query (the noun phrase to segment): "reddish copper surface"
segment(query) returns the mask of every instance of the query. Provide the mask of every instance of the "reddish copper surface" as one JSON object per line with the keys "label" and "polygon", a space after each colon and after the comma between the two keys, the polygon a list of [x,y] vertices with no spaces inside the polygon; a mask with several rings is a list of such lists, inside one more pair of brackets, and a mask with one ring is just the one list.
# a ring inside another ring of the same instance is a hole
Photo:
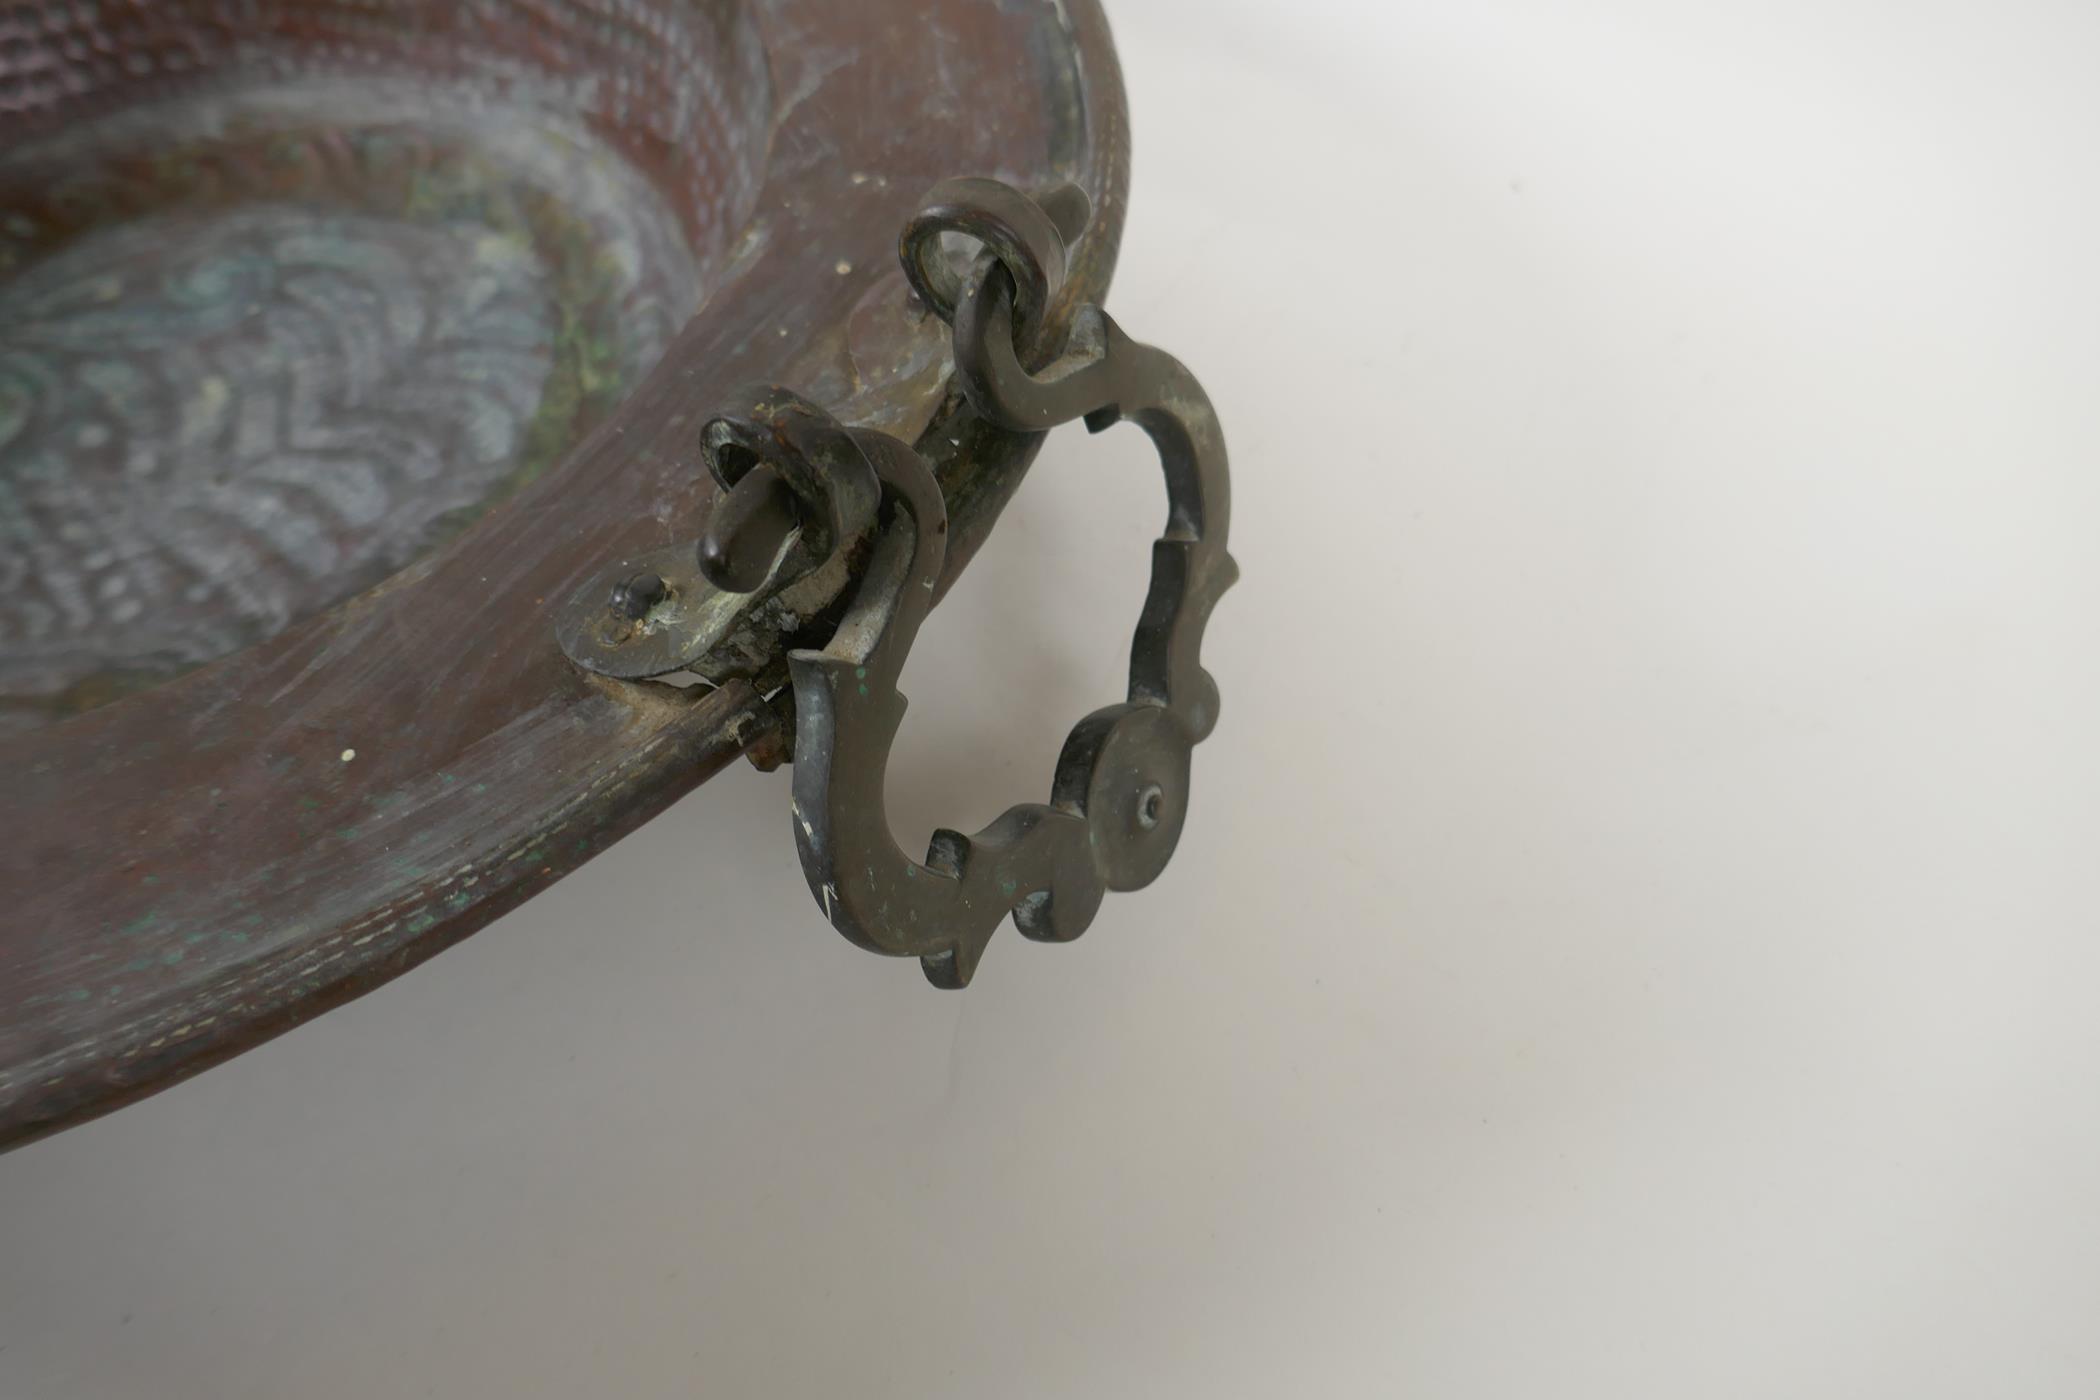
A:
{"label": "reddish copper surface", "polygon": [[[638,164],[672,180],[688,218],[714,221],[735,199],[737,161],[758,160],[748,207],[732,210],[704,306],[615,415],[554,467],[445,546],[367,593],[162,687],[0,745],[0,1146],[15,1145],[161,1088],[402,972],[530,896],[730,761],[741,701],[726,691],[701,700],[591,682],[554,647],[546,604],[605,560],[691,536],[709,491],[692,443],[700,418],[733,384],[791,382],[853,421],[913,434],[936,416],[945,366],[942,336],[910,315],[894,255],[895,233],[926,187],[954,172],[988,172],[1025,186],[1071,177],[1091,192],[1097,220],[1077,250],[1068,296],[1102,295],[1120,228],[1126,173],[1121,90],[1105,28],[1092,0],[789,1],[703,8],[718,40],[764,61],[767,120],[762,150],[724,146],[687,168],[679,132],[724,119],[706,100],[662,100],[680,61],[639,5],[532,3],[489,5],[104,3],[100,29],[82,28],[71,3],[11,8],[0,22],[0,110],[7,139],[251,64],[414,64],[433,81],[514,82],[517,71],[597,73],[572,98]],[[959,535],[981,534],[1009,487],[956,480]],[[248,33],[224,19],[238,8],[263,17]]]}
{"label": "reddish copper surface", "polygon": [[168,94],[179,96],[262,75],[419,75],[433,85],[467,86],[485,93],[551,92],[675,196],[691,230],[735,223],[764,163],[763,141],[722,140],[724,132],[764,131],[768,58],[754,6],[732,0],[526,0],[470,5],[428,0],[51,0],[0,14],[0,118],[11,141]]}

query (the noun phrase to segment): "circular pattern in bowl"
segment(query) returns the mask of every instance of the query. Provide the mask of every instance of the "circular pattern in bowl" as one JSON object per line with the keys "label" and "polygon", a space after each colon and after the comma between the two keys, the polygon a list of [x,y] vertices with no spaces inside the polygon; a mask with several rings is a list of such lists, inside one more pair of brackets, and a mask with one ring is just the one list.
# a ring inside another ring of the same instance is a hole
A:
{"label": "circular pattern in bowl", "polygon": [[545,469],[612,413],[695,308],[757,196],[771,102],[763,53],[740,5],[676,0],[217,4],[49,4],[0,21],[0,245],[0,730],[40,727],[251,645],[388,578]]}

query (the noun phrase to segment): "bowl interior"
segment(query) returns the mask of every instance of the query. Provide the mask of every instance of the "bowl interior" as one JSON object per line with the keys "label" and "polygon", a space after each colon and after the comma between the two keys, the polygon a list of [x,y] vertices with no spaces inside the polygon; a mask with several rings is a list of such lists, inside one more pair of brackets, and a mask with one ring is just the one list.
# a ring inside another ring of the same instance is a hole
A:
{"label": "bowl interior", "polygon": [[423,556],[553,463],[615,408],[695,309],[753,205],[763,171],[770,99],[763,48],[741,4],[691,0],[566,0],[52,3],[0,16],[0,732],[52,723],[256,642],[374,585]]}

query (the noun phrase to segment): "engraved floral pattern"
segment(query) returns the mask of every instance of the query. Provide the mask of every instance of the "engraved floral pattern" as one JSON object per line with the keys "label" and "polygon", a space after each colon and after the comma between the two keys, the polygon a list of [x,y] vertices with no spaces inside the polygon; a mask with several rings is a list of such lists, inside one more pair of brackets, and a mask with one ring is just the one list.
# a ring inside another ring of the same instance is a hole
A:
{"label": "engraved floral pattern", "polygon": [[180,112],[197,133],[154,131],[154,159],[136,159],[141,112],[0,161],[0,729],[24,727],[88,708],[258,641],[391,575],[548,465],[613,408],[698,302],[700,273],[677,214],[604,149],[558,124],[426,107],[412,128],[385,116],[386,93],[307,88],[295,100],[263,90]]}

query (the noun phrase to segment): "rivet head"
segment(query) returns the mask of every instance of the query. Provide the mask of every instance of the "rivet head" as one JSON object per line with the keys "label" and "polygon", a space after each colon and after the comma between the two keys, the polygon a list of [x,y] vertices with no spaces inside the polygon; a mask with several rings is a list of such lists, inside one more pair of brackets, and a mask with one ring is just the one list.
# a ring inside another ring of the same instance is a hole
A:
{"label": "rivet head", "polygon": [[1162,788],[1157,783],[1149,786],[1140,793],[1136,809],[1136,815],[1139,826],[1146,830],[1156,829],[1164,810],[1164,796]]}
{"label": "rivet head", "polygon": [[610,608],[618,616],[637,622],[668,595],[668,586],[659,574],[644,571],[629,578],[614,586],[609,601]]}

